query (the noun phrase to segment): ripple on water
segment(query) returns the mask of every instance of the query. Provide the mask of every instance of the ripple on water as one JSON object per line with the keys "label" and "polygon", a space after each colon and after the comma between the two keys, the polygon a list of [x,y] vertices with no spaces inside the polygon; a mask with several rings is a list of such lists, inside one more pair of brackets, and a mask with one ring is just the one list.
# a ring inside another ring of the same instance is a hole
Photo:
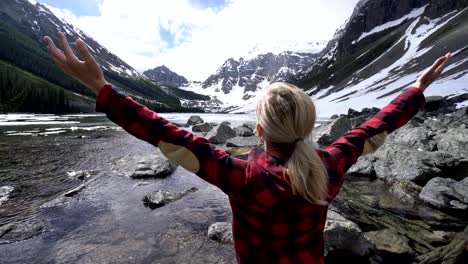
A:
{"label": "ripple on water", "polygon": [[0,205],[1,205],[7,201],[10,193],[15,189],[11,186],[3,186],[1,187],[0,188]]}

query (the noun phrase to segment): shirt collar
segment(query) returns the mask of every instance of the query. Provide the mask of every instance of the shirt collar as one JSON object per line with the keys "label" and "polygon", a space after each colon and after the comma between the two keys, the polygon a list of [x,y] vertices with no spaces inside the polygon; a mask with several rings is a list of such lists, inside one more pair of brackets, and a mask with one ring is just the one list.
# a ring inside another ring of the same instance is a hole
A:
{"label": "shirt collar", "polygon": [[276,175],[283,175],[285,170],[285,162],[273,156],[262,148],[258,146],[253,149],[250,151],[248,159],[257,163],[264,168],[270,172]]}

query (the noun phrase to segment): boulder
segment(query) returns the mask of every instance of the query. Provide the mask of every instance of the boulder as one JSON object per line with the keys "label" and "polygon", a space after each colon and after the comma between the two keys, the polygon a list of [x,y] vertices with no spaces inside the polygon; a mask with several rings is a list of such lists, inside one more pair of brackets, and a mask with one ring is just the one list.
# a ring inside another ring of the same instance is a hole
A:
{"label": "boulder", "polygon": [[465,108],[462,108],[453,113],[452,116],[453,116],[457,118],[463,118],[468,116],[468,107],[463,107]]}
{"label": "boulder", "polygon": [[251,130],[252,132],[256,130],[256,122],[246,122],[242,125],[245,127]]}
{"label": "boulder", "polygon": [[352,128],[350,120],[346,116],[342,116],[333,120],[327,124],[322,126],[318,127],[315,133],[314,138],[319,144],[324,145],[328,145],[332,143],[342,136]]}
{"label": "boulder", "polygon": [[383,230],[373,231],[365,233],[366,237],[370,239],[375,245],[377,250],[392,254],[399,255],[413,255],[414,253],[409,244],[409,240],[404,236],[398,235],[394,233],[389,229],[385,229]]}
{"label": "boulder", "polygon": [[214,127],[220,124],[217,124],[219,123],[214,122],[210,122],[209,124]]}
{"label": "boulder", "polygon": [[442,176],[460,178],[466,169],[467,161],[459,157],[456,157],[447,152],[439,151],[432,152],[407,149],[402,146],[394,144],[386,144],[372,155],[377,158],[374,163],[374,167],[377,177],[390,182],[394,180],[406,180],[414,182],[422,186],[426,184],[430,179]]}
{"label": "boulder", "polygon": [[207,123],[201,123],[203,124],[198,124],[193,126],[192,129],[193,132],[209,132],[212,128],[213,130],[213,126],[211,124]]}
{"label": "boulder", "polygon": [[445,209],[453,209],[464,210],[468,209],[468,177],[458,182],[458,181],[452,179],[444,178],[437,177],[428,182],[423,188],[419,196],[421,200],[429,204],[438,208]]}
{"label": "boulder", "polygon": [[335,119],[339,117],[339,115],[337,114],[335,114],[331,116],[330,119]]}
{"label": "boulder", "polygon": [[456,155],[463,157],[468,157],[468,128],[466,128],[464,124],[456,128],[450,128],[443,133],[438,134],[434,138],[437,144],[437,149],[449,152]]}
{"label": "boulder", "polygon": [[142,200],[145,205],[152,209],[157,209],[155,208],[161,207],[169,203],[180,199],[189,194],[194,192],[198,190],[196,187],[193,187],[181,193],[175,193],[164,191],[158,191],[145,195],[143,199]]}
{"label": "boulder", "polygon": [[391,193],[401,201],[405,204],[412,205],[414,205],[418,199],[419,195],[420,192],[422,188],[414,183],[409,181],[395,181],[391,187],[390,186],[389,192]]}
{"label": "boulder", "polygon": [[352,128],[356,127],[360,125],[366,121],[367,121],[368,118],[366,116],[362,115],[360,116],[358,116],[350,119],[351,126]]}
{"label": "boulder", "polygon": [[226,146],[229,147],[251,147],[259,145],[259,138],[255,136],[250,136],[252,137],[235,137],[228,140]]}
{"label": "boulder", "polygon": [[373,163],[375,162],[376,158],[372,156],[361,156],[355,164],[348,170],[346,174],[351,176],[360,177],[365,177],[369,178],[374,179],[376,178],[376,174]]}
{"label": "boulder", "polygon": [[348,109],[348,115],[347,113],[348,118],[356,117],[362,114],[360,112],[355,110],[351,108]]}
{"label": "boulder", "polygon": [[429,130],[427,127],[419,126],[415,126],[411,124],[407,124],[388,136],[387,141],[390,144],[398,144],[404,146],[405,148],[409,148],[417,150],[434,151],[436,148],[436,143],[432,139],[435,135],[433,131]]}
{"label": "boulder", "polygon": [[223,122],[210,131],[205,137],[212,143],[217,144],[221,144],[226,143],[227,140],[236,136],[236,133],[227,123]]}
{"label": "boulder", "polygon": [[249,128],[244,126],[239,126],[233,129],[236,131],[237,136],[243,137],[247,137],[254,136],[254,135],[253,131]]}
{"label": "boulder", "polygon": [[187,124],[190,125],[195,125],[199,124],[204,123],[204,120],[199,116],[192,116],[188,119]]}
{"label": "boulder", "polygon": [[150,158],[138,162],[137,167],[134,173],[130,177],[135,179],[148,178],[163,178],[168,176],[174,172],[178,165],[174,162],[169,160],[164,157],[160,156],[151,156]]}
{"label": "boulder", "polygon": [[442,105],[443,107],[444,99],[442,96],[427,96],[426,99],[426,103],[424,107],[425,110],[430,111],[434,111],[438,110]]}
{"label": "boulder", "polygon": [[368,239],[356,224],[348,220],[336,212],[329,210],[327,217],[324,234],[325,251],[325,255],[334,250],[341,250],[350,252],[354,255],[363,256],[369,253],[374,247],[373,243]]}
{"label": "boulder", "polygon": [[210,239],[224,243],[228,243],[232,244],[233,243],[232,232],[232,224],[228,222],[217,222],[209,226],[208,231],[208,236]]}

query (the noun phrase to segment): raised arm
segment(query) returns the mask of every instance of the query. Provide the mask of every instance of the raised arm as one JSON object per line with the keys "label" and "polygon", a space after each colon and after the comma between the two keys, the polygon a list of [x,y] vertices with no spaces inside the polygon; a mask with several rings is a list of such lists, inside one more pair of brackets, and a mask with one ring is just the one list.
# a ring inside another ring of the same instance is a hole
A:
{"label": "raised arm", "polygon": [[179,128],[146,107],[135,102],[131,97],[123,95],[106,82],[99,66],[89,52],[85,43],[79,39],[76,43],[78,48],[83,57],[84,61],[80,61],[73,53],[64,35],[59,32],[59,37],[65,52],[60,52],[49,37],[44,38],[48,45],[49,52],[57,65],[67,74],[80,81],[97,94],[96,110],[105,113],[114,122],[136,137],[159,147],[162,153],[170,159],[175,161],[189,171],[195,173],[203,179],[217,186],[228,195],[235,195],[241,192],[245,184],[245,173],[247,165],[246,161],[230,157],[227,153],[217,148],[206,139],[195,135]]}
{"label": "raised arm", "polygon": [[347,133],[329,146],[326,150],[335,160],[337,174],[330,179],[329,192],[332,197],[336,196],[343,183],[343,177],[346,172],[357,160],[362,154],[366,154],[376,149],[375,142],[385,138],[386,135],[394,131],[407,123],[425,104],[424,90],[441,74],[451,54],[445,56],[440,58],[417,80],[415,84],[401,94],[372,118]]}

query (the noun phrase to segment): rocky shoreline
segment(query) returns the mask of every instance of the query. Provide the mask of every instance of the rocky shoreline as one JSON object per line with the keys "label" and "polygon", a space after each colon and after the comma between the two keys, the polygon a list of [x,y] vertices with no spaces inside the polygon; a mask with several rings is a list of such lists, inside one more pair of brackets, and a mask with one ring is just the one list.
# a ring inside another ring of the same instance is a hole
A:
{"label": "rocky shoreline", "polygon": [[[467,212],[468,202],[468,107],[456,109],[455,104],[466,99],[467,94],[454,98],[428,97],[426,107],[406,125],[388,137],[385,144],[374,153],[360,158],[347,174],[347,181],[382,181],[392,198],[397,200],[401,207],[377,203],[372,195],[362,196],[353,192],[346,183],[336,202],[329,210],[325,233],[326,254],[330,260],[337,256],[358,257],[362,261],[374,263],[388,263],[392,261],[427,263],[463,263],[467,258],[468,216]],[[198,117],[192,117],[187,124],[193,126],[193,130],[205,136],[214,144],[221,144],[231,153],[245,157],[242,153],[259,144],[259,139],[254,136],[254,123],[245,124],[241,127],[231,128],[227,122],[219,124],[208,124]],[[380,109],[374,108],[357,111],[350,109],[347,115],[334,116],[330,122],[317,129],[314,138],[319,145],[325,146],[377,113]],[[230,222],[219,222],[211,224],[207,233],[208,237],[221,243],[232,243],[231,226]],[[428,212],[415,212],[414,208],[430,208]],[[350,201],[349,197],[357,198]]]}

